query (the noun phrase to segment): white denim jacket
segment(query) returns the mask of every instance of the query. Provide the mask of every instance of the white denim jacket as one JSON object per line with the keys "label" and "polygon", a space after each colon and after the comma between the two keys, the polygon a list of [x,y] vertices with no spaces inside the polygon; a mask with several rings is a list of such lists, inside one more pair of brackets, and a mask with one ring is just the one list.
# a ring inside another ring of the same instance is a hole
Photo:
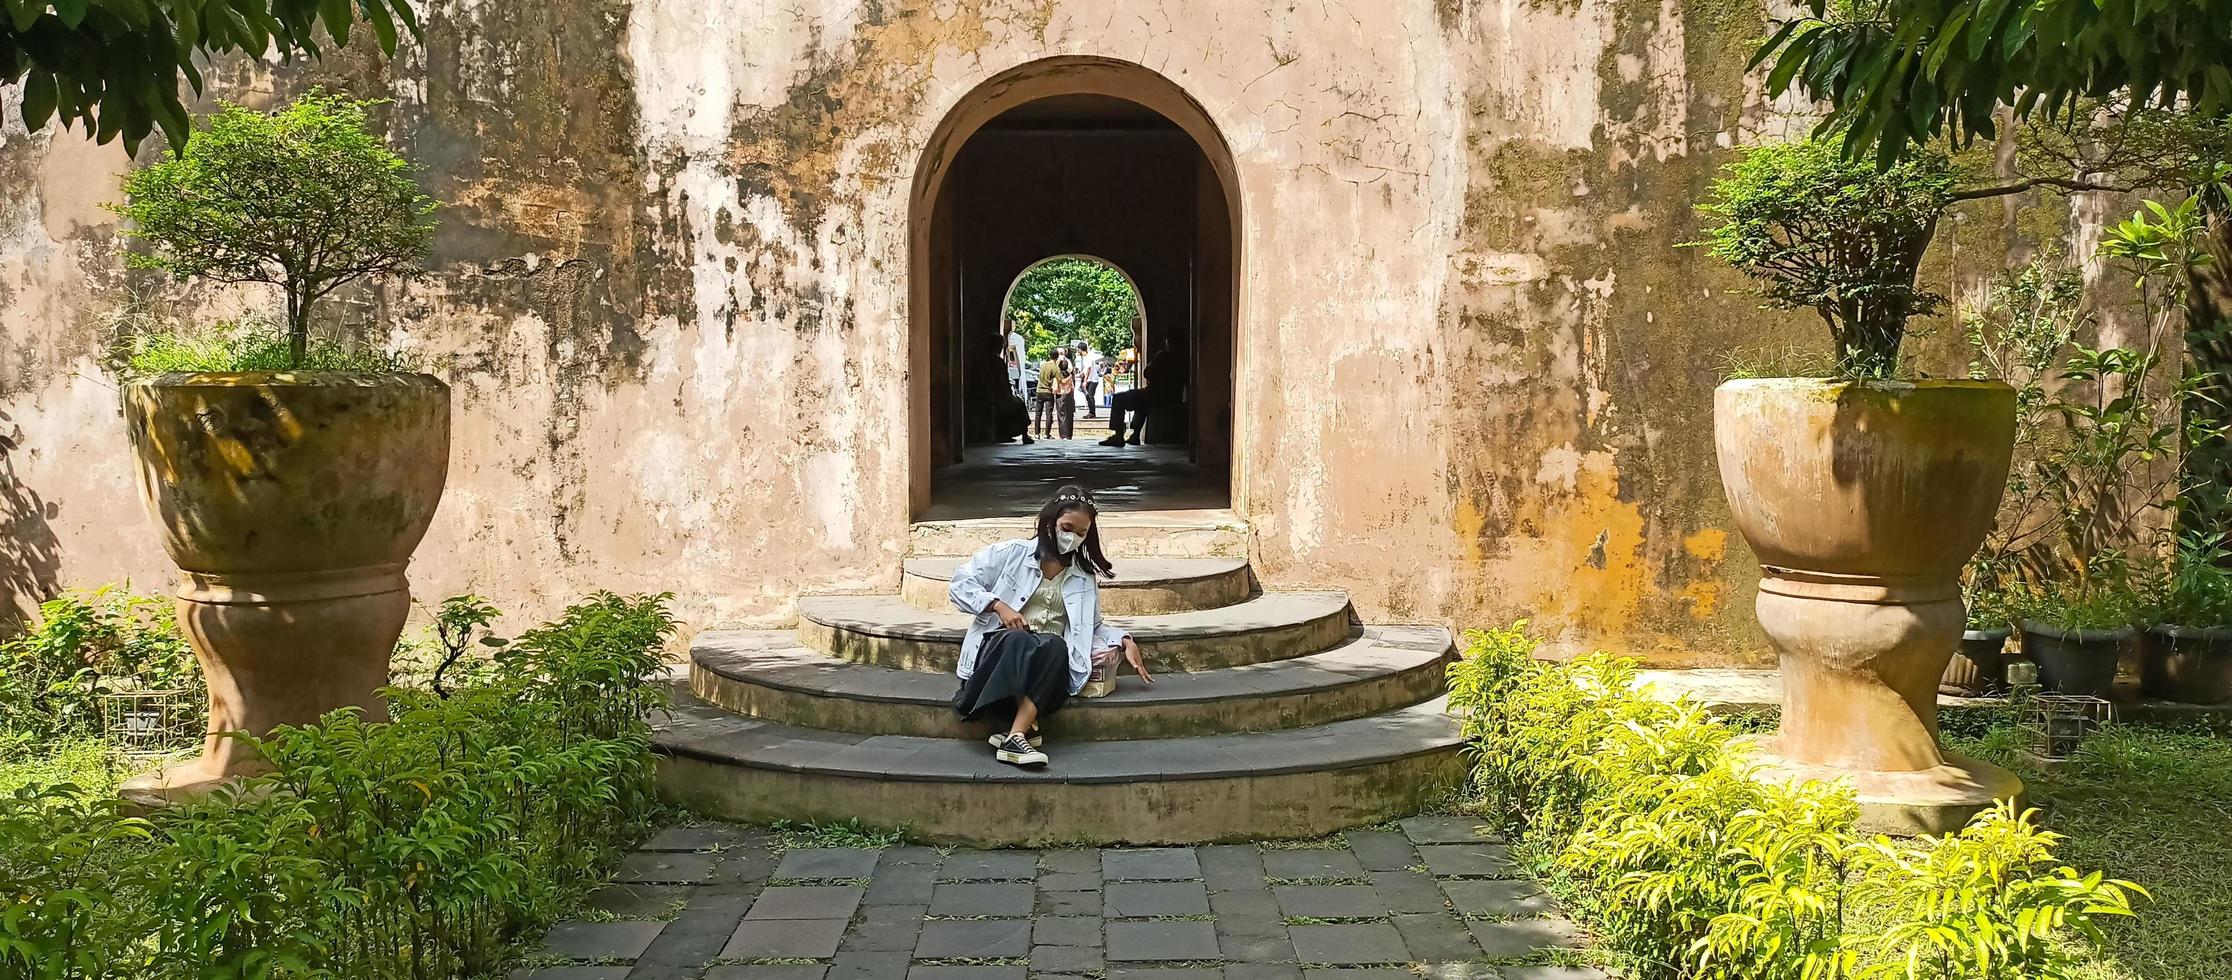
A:
{"label": "white denim jacket", "polygon": [[[995,598],[1019,611],[1044,577],[1037,558],[1035,538],[998,542],[979,551],[954,571],[948,597],[957,609],[974,617],[963,641],[956,672],[963,681],[970,677],[987,634],[1002,628],[998,616],[989,609]],[[1063,585],[1063,604],[1069,626],[1064,636],[1067,646],[1071,695],[1081,689],[1090,675],[1093,651],[1119,646],[1127,634],[1101,620],[1096,577],[1077,566]]]}

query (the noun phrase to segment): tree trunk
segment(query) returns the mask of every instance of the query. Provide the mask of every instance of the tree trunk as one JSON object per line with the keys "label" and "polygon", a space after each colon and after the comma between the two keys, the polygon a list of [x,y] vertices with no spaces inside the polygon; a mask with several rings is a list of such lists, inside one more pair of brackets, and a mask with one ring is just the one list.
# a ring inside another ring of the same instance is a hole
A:
{"label": "tree trunk", "polygon": [[290,284],[287,288],[287,306],[289,353],[289,367],[300,370],[306,357],[308,323],[307,318],[308,299],[302,290]]}
{"label": "tree trunk", "polygon": [[[2188,399],[2183,409],[2188,423],[2200,422],[2221,430],[2232,423],[2232,193],[2221,187],[2202,192],[2207,224],[2200,245],[2211,261],[2191,265],[2186,336],[2187,363],[2203,377],[2197,397]],[[2181,531],[2232,529],[2232,442],[2219,438],[2188,448],[2184,461],[2183,486],[2179,510]]]}

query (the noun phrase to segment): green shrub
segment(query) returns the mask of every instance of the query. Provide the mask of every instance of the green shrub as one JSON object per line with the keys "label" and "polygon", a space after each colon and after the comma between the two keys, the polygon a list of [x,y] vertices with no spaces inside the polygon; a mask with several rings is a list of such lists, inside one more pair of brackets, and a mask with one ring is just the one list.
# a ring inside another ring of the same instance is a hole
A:
{"label": "green shrub", "polygon": [[486,975],[500,967],[519,939],[552,918],[645,828],[655,808],[646,713],[660,705],[659,650],[674,627],[663,596],[626,597],[599,593],[497,653],[495,667],[445,697],[428,690],[391,689],[391,722],[369,722],[354,710],[335,711],[314,725],[279,729],[253,742],[272,764],[272,773],[200,803],[132,821],[110,801],[63,788],[28,788],[0,801],[0,870],[25,886],[0,889],[0,976],[197,978],[334,977],[368,980]]}
{"label": "green shrub", "polygon": [[182,721],[198,732],[205,690],[192,650],[178,631],[170,600],[136,595],[119,586],[106,586],[87,592],[71,592],[42,603],[36,627],[0,644],[0,760],[11,757],[10,743],[44,743],[102,732],[101,695],[138,690],[181,690],[181,703],[196,716]]}
{"label": "green shrub", "polygon": [[299,363],[291,354],[289,338],[280,327],[252,324],[219,326],[208,331],[191,333],[154,333],[134,337],[124,357],[128,375],[144,376],[170,372],[327,371],[365,373],[387,373],[411,370],[409,363],[399,356],[315,337],[309,338]]}
{"label": "green shrub", "polygon": [[2054,864],[2054,836],[2008,804],[1983,814],[1957,834],[1908,840],[1863,837],[1852,830],[1858,809],[1847,789],[1816,784],[1776,785],[1750,779],[1745,745],[1727,725],[1687,699],[1668,702],[1637,692],[1635,664],[1596,653],[1564,665],[1538,662],[1522,625],[1468,634],[1466,655],[1450,668],[1451,701],[1479,758],[1474,777],[1526,858],[1637,977],[1805,980],[1897,976],[1926,980],[2008,980],[2067,976],[2071,950],[2098,939],[2096,918],[2129,914],[2138,887]]}

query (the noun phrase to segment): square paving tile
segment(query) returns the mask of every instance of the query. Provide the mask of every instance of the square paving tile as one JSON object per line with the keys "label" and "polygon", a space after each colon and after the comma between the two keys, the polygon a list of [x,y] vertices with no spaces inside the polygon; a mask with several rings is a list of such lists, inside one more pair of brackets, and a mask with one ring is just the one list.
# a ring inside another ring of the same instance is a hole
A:
{"label": "square paving tile", "polygon": [[1307,885],[1303,886],[1277,886],[1274,890],[1281,913],[1290,917],[1331,918],[1365,918],[1384,917],[1389,913],[1370,885]]}
{"label": "square paving tile", "polygon": [[747,964],[743,965],[727,965],[714,967],[704,975],[704,980],[822,980],[829,968],[823,964]]}
{"label": "square paving tile", "polygon": [[932,965],[924,964],[912,966],[907,973],[907,980],[1024,980],[1027,974],[1023,966],[969,965]]}
{"label": "square paving tile", "polygon": [[1044,873],[1038,878],[1037,885],[1039,889],[1047,891],[1083,891],[1100,889],[1105,883],[1097,868],[1090,872],[1054,872]]}
{"label": "square paving tile", "polygon": [[1519,917],[1540,915],[1557,911],[1552,898],[1533,882],[1524,880],[1451,880],[1441,882],[1440,886],[1460,914],[1476,917]]}
{"label": "square paving tile", "polygon": [[1477,959],[1481,955],[1478,946],[1462,920],[1445,913],[1397,915],[1392,921],[1414,959],[1425,962],[1453,962]]}
{"label": "square paving tile", "polygon": [[1431,872],[1438,877],[1463,876],[1508,877],[1519,873],[1506,846],[1493,844],[1420,846],[1419,850]]}
{"label": "square paving tile", "polygon": [[1100,917],[1103,913],[1105,905],[1101,891],[1065,891],[1059,892],[1042,890],[1038,893],[1037,910],[1039,914],[1053,916],[1085,916]]}
{"label": "square paving tile", "polygon": [[1260,855],[1253,845],[1205,845],[1195,848],[1203,876],[1212,891],[1259,889],[1263,887],[1262,877],[1264,873]]}
{"label": "square paving tile", "polygon": [[1450,815],[1423,815],[1405,819],[1398,822],[1401,829],[1412,841],[1422,844],[1501,842],[1491,824],[1469,817]]}
{"label": "square paving tile", "polygon": [[1402,870],[1420,862],[1410,840],[1399,832],[1377,831],[1349,831],[1344,836],[1352,852],[1366,871],[1391,871]]}
{"label": "square paving tile", "polygon": [[1109,980],[1223,980],[1223,971],[1212,968],[1150,968],[1113,969],[1108,975]]}
{"label": "square paving tile", "polygon": [[1499,968],[1501,980],[1610,980],[1610,975],[1595,967],[1579,966],[1515,966]]}
{"label": "square paving tile", "polygon": [[1033,935],[1033,944],[1049,946],[1087,946],[1098,947],[1104,945],[1103,922],[1099,917],[1072,916],[1042,916],[1035,920]]}
{"label": "square paving tile", "polygon": [[1468,924],[1486,956],[1497,959],[1527,956],[1538,950],[1556,948],[1577,948],[1585,944],[1584,935],[1577,925],[1564,918],[1538,918],[1496,922],[1474,921]]}
{"label": "square paving tile", "polygon": [[763,890],[744,918],[751,920],[849,919],[862,901],[863,889],[852,886],[772,886]]}
{"label": "square paving tile", "polygon": [[967,957],[980,958],[1028,956],[1031,946],[1032,924],[1029,919],[983,919],[979,920],[937,920],[926,922],[915,952],[917,958],[934,959]]}
{"label": "square paving tile", "polygon": [[845,919],[749,919],[741,922],[719,955],[724,959],[828,958],[835,954],[848,923]]}
{"label": "square paving tile", "polygon": [[1370,876],[1375,892],[1389,913],[1420,913],[1441,912],[1446,910],[1445,896],[1432,876],[1419,872],[1400,871],[1396,872],[1373,872]]}
{"label": "square paving tile", "polygon": [[881,868],[871,879],[863,900],[867,905],[926,905],[932,900],[935,877],[935,867],[906,865]]}
{"label": "square paving tile", "polygon": [[1305,980],[1418,980],[1418,975],[1405,969],[1383,968],[1327,968],[1311,969],[1304,972]]}
{"label": "square paving tile", "polygon": [[1365,879],[1365,873],[1355,855],[1346,849],[1267,850],[1263,855],[1265,877],[1273,879],[1336,879],[1361,881]]}
{"label": "square paving tile", "polygon": [[1212,912],[1221,918],[1256,917],[1276,920],[1284,915],[1276,899],[1266,886],[1249,891],[1213,892],[1210,897]]}
{"label": "square paving tile", "polygon": [[1336,965],[1393,963],[1403,963],[1411,960],[1410,952],[1393,926],[1386,923],[1291,926],[1289,930],[1298,961],[1304,963]]}
{"label": "square paving tile", "polygon": [[1059,848],[1040,852],[1038,864],[1043,873],[1098,873],[1100,869],[1100,858],[1097,848]]}
{"label": "square paving tile", "polygon": [[910,965],[910,954],[905,952],[862,952],[840,952],[832,961],[825,980],[906,980]]}
{"label": "square paving tile", "polygon": [[719,857],[711,854],[638,852],[627,855],[623,860],[615,881],[626,884],[688,884],[705,881],[713,875]]}
{"label": "square paving tile", "polygon": [[1033,885],[1027,882],[967,883],[946,882],[936,885],[929,909],[929,915],[945,917],[1023,917],[1032,914],[1035,897]]}
{"label": "square paving tile", "polygon": [[918,845],[901,845],[885,848],[880,853],[878,867],[885,868],[904,866],[923,866],[934,869],[944,862],[945,855],[936,848]]}
{"label": "square paving tile", "polygon": [[1182,880],[1197,880],[1202,878],[1202,866],[1193,848],[1152,848],[1148,849],[1111,849],[1101,851],[1103,876],[1107,881]]}
{"label": "square paving tile", "polygon": [[1277,918],[1237,917],[1219,917],[1213,925],[1222,958],[1229,962],[1262,963],[1293,962],[1295,953],[1286,925]]}
{"label": "square paving tile", "polygon": [[869,877],[876,869],[879,853],[874,850],[847,848],[802,848],[785,853],[774,872],[774,878],[782,879],[852,879]]}
{"label": "square paving tile", "polygon": [[1223,968],[1223,980],[1302,980],[1303,975],[1300,968],[1291,964],[1279,963],[1230,963]]}
{"label": "square paving tile", "polygon": [[546,935],[543,948],[549,954],[575,960],[632,959],[639,958],[667,925],[663,921],[610,921],[606,922],[562,922],[552,927]]}
{"label": "square paving tile", "polygon": [[1219,947],[1212,923],[1205,921],[1131,921],[1107,923],[1107,960],[1114,962],[1133,962],[1187,960],[1211,960],[1219,958]]}
{"label": "square paving tile", "polygon": [[956,851],[947,858],[938,876],[938,881],[1029,881],[1037,876],[1037,856],[1031,851]]}
{"label": "square paving tile", "polygon": [[851,951],[911,951],[915,946],[928,911],[925,906],[865,905],[859,924],[846,934],[839,949]]}
{"label": "square paving tile", "polygon": [[1096,946],[1073,946],[1039,945],[1033,947],[1030,956],[1030,970],[1035,974],[1066,974],[1077,975],[1102,973],[1104,966],[1102,949]]}
{"label": "square paving tile", "polygon": [[1213,968],[1150,968],[1113,969],[1108,975],[1109,980],[1223,980],[1223,971]]}
{"label": "square paving tile", "polygon": [[632,968],[625,966],[595,966],[571,965],[515,970],[507,974],[507,980],[625,980]]}
{"label": "square paving tile", "polygon": [[1205,885],[1197,881],[1174,882],[1160,881],[1121,881],[1108,884],[1104,891],[1104,916],[1111,919],[1126,918],[1163,918],[1209,914],[1211,910]]}

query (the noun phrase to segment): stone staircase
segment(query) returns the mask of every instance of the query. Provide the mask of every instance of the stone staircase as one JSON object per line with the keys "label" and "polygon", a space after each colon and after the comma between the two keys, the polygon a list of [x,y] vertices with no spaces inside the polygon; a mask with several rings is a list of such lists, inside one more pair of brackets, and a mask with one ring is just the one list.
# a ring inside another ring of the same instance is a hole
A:
{"label": "stone staircase", "polygon": [[[804,597],[795,631],[707,631],[692,642],[688,691],[655,735],[664,795],[709,816],[748,821],[857,819],[872,826],[904,826],[928,838],[988,845],[1075,843],[1176,843],[1313,836],[1406,814],[1463,779],[1458,728],[1440,699],[1452,638],[1440,627],[1359,627],[1345,593],[1259,593],[1245,558],[1218,554],[1245,537],[1228,516],[1191,519],[1167,514],[1107,515],[1102,528],[1122,577],[1103,586],[1104,612],[1138,638],[1158,683],[1146,687],[1127,673],[1108,698],[1073,699],[1045,725],[1051,765],[1027,771],[997,763],[985,742],[989,726],[962,722],[950,710],[954,664],[968,619],[948,606],[945,587],[960,558],[914,558],[905,562],[900,595]],[[958,551],[1024,532],[1022,521],[997,520],[916,526],[916,546]],[[1162,558],[1176,540],[1193,555]]]}

